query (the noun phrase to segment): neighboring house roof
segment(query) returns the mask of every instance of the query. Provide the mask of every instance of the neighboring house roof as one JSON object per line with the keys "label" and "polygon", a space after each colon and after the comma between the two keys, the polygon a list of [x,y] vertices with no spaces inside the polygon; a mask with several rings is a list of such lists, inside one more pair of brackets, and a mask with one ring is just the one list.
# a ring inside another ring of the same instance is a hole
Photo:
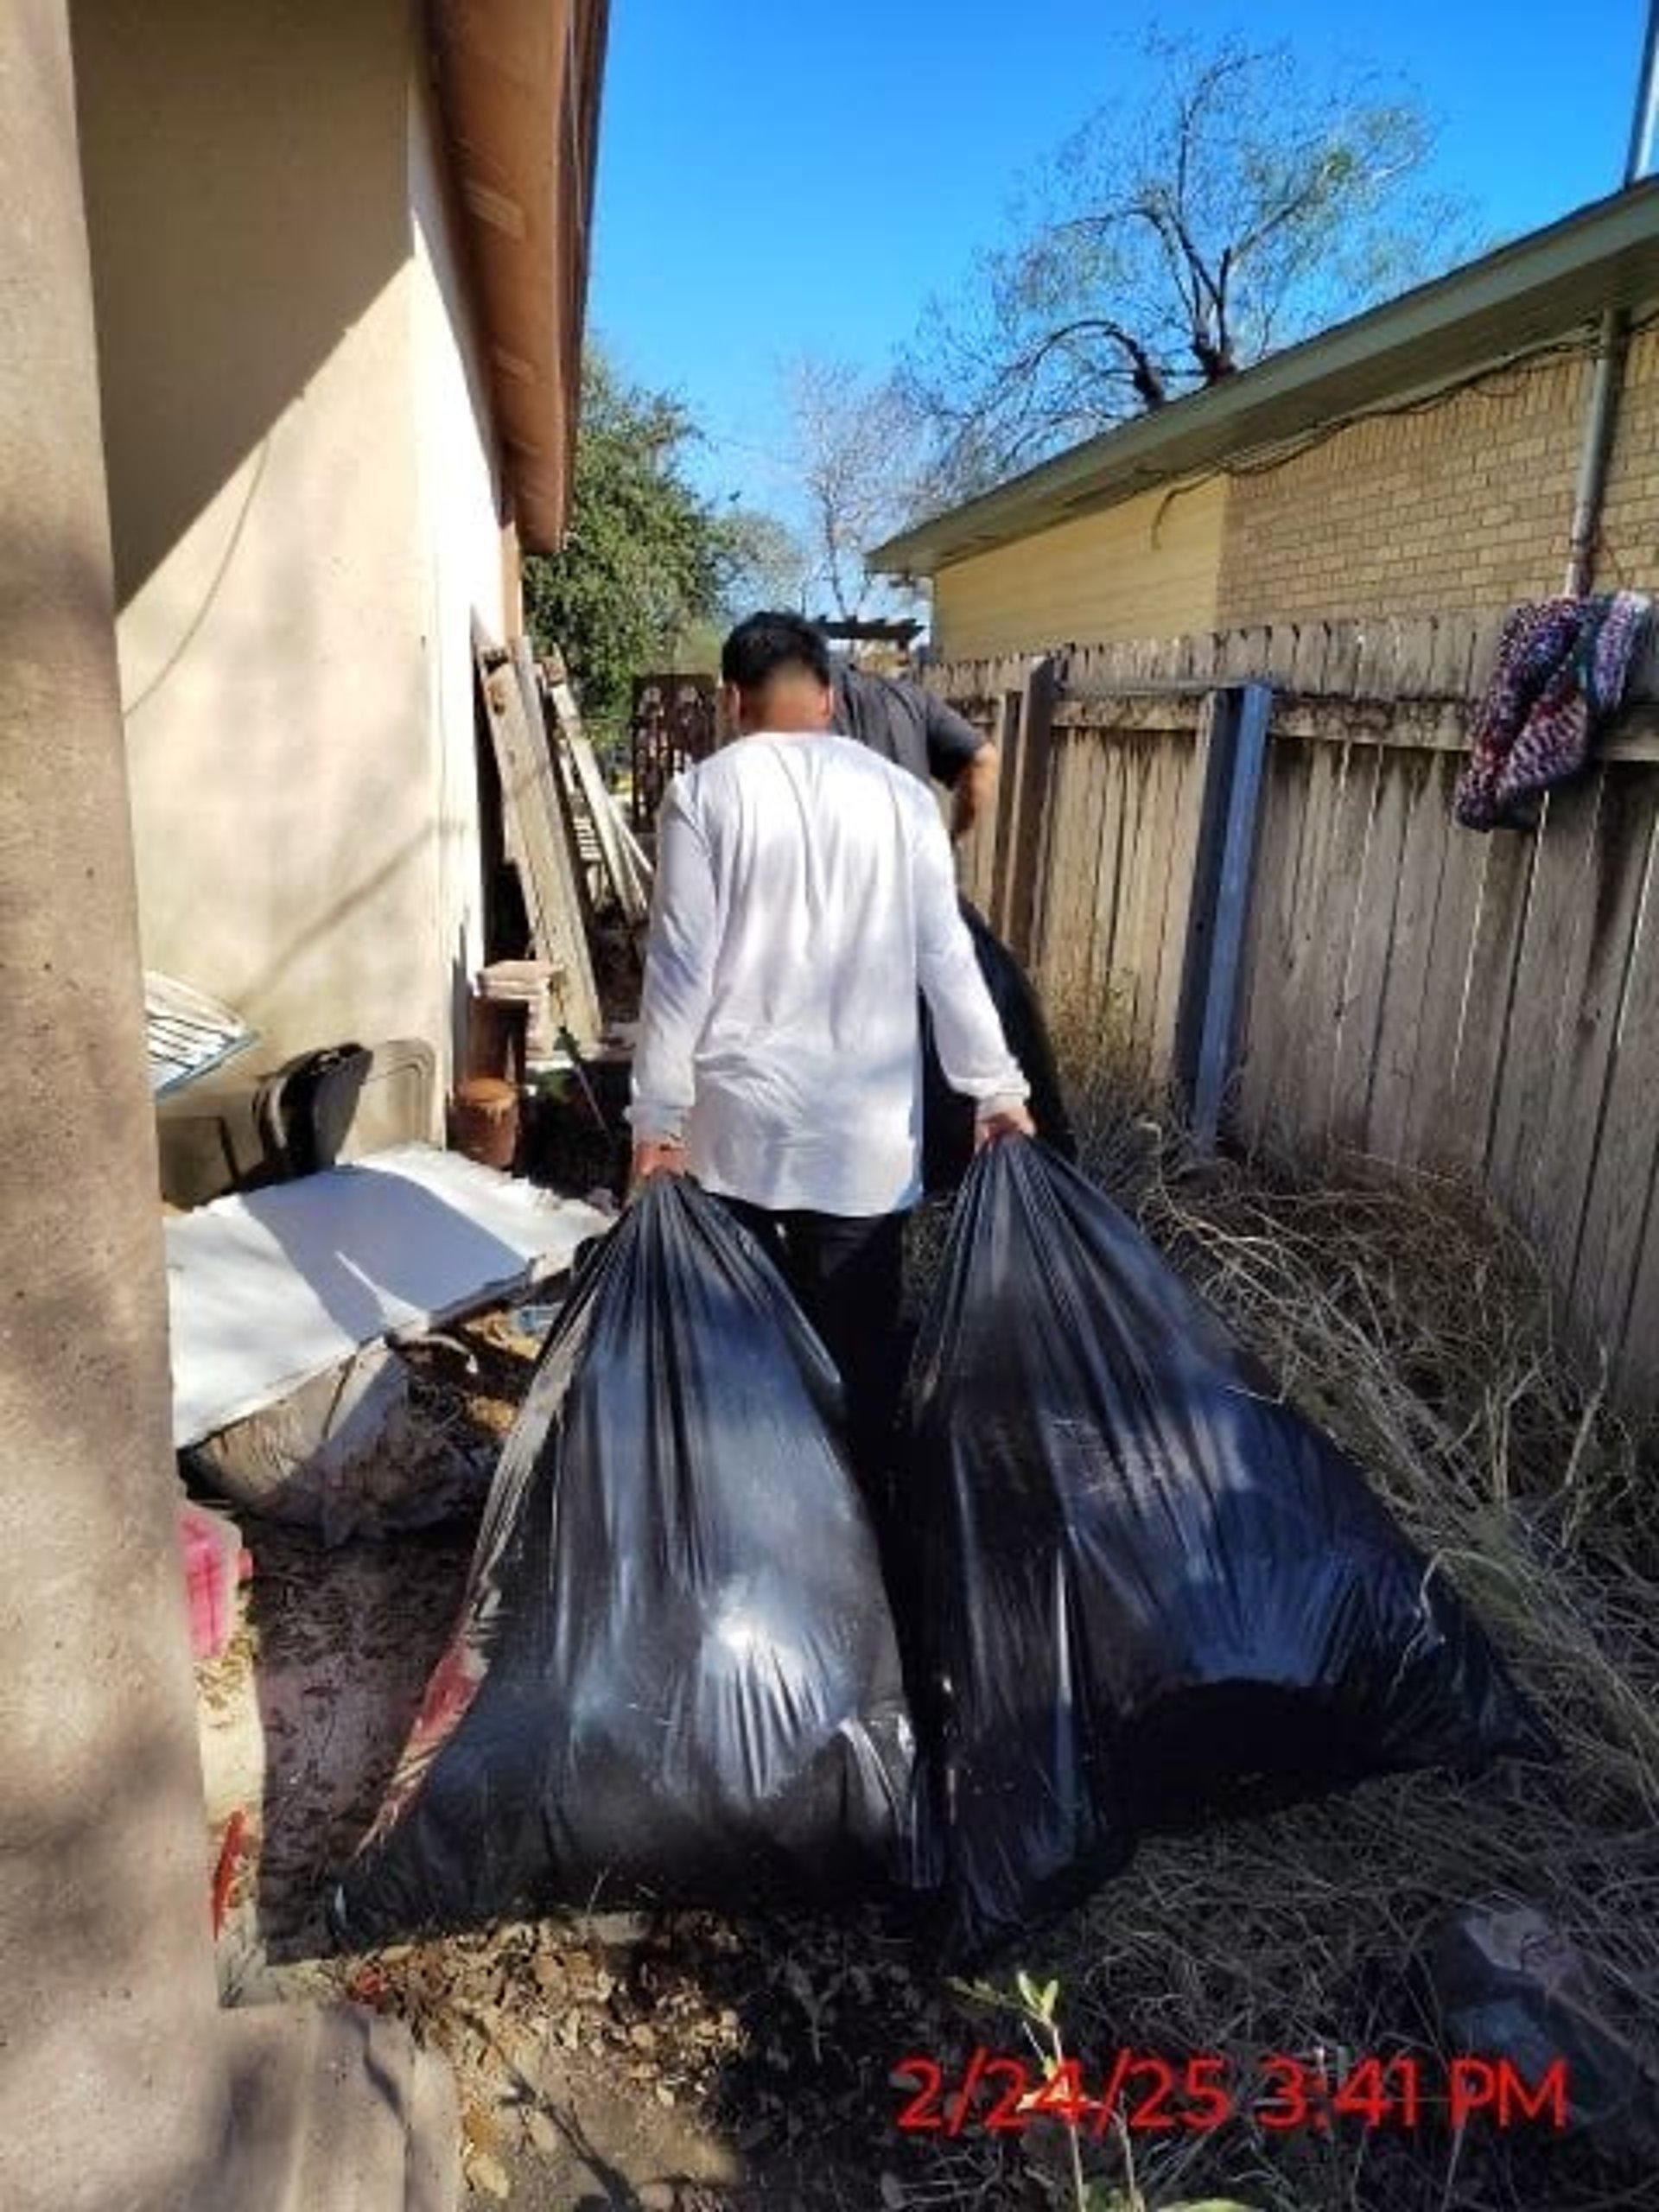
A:
{"label": "neighboring house roof", "polygon": [[916,576],[1171,480],[1211,471],[1377,407],[1426,394],[1531,351],[1614,308],[1633,308],[1659,297],[1659,179],[1635,186],[1261,362],[1245,372],[1092,438],[987,493],[887,540],[866,556],[872,571]]}
{"label": "neighboring house roof", "polygon": [[567,525],[588,259],[600,99],[608,13],[607,0],[429,0],[428,16],[440,107],[460,190],[462,219],[478,289],[496,412],[519,532],[530,550],[556,550]]}

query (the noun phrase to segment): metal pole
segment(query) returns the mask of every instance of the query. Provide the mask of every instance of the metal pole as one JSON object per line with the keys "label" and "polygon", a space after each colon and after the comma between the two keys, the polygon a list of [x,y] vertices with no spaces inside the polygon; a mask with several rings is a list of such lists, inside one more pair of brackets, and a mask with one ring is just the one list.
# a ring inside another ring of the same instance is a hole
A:
{"label": "metal pole", "polygon": [[1659,124],[1659,0],[1649,0],[1638,90],[1623,181],[1627,188],[1646,175],[1650,162],[1656,128]]}
{"label": "metal pole", "polygon": [[[1610,307],[1602,316],[1593,381],[1586,419],[1570,534],[1564,591],[1573,597],[1587,593],[1593,580],[1595,550],[1630,335],[1628,312]],[[1622,184],[1628,190],[1643,178],[1649,165],[1659,114],[1659,0],[1649,0],[1637,92]]]}

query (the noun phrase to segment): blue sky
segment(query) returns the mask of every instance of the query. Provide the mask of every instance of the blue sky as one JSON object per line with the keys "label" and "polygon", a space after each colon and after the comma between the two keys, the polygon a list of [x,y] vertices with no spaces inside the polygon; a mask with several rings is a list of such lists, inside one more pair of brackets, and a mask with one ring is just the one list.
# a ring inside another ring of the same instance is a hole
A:
{"label": "blue sky", "polygon": [[[779,387],[781,364],[799,354],[836,357],[878,372],[912,331],[928,292],[950,289],[976,247],[996,239],[1008,200],[1023,175],[1114,90],[1137,54],[1147,12],[1095,0],[844,0],[834,10],[785,0],[613,0],[602,129],[589,326],[627,375],[683,397],[709,436],[693,472],[709,493],[786,514],[791,504],[788,423]],[[1318,65],[1346,59],[1407,79],[1441,130],[1435,181],[1468,198],[1483,232],[1496,241],[1538,227],[1618,187],[1624,162],[1646,14],[1645,0],[1587,0],[1572,9],[1534,0],[1396,0],[1386,8],[1255,0],[1247,13],[1188,3],[1159,10],[1164,29],[1214,35],[1243,25],[1253,43],[1290,42]]]}

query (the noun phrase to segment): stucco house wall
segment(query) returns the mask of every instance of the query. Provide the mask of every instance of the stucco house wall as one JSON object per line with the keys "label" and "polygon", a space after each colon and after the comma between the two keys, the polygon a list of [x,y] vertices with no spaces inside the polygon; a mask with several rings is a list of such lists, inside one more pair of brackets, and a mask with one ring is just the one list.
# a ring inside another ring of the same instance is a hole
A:
{"label": "stucco house wall", "polygon": [[504,499],[482,341],[465,264],[455,248],[454,195],[446,176],[430,87],[418,79],[410,85],[409,141],[415,431],[425,611],[423,627],[430,726],[434,734],[432,806],[436,837],[437,912],[434,964],[447,987],[454,1034],[463,1035],[467,979],[485,960],[480,806],[472,640],[474,619],[498,641],[518,626],[513,535],[500,521]]}
{"label": "stucco house wall", "polygon": [[447,1055],[468,966],[480,957],[478,817],[469,663],[471,616],[505,633],[498,453],[416,29],[405,0],[296,0],[277,10],[254,0],[151,0],[143,8],[85,6],[74,15],[79,115],[92,258],[118,604],[118,639],[145,962],[224,996],[259,1027],[268,1058],[329,1042],[416,1034]]}

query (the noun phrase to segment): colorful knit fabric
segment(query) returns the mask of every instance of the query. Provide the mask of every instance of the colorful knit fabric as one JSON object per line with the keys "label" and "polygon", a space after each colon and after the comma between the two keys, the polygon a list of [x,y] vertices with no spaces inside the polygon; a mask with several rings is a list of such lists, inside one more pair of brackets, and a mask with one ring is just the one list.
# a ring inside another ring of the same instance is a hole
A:
{"label": "colorful knit fabric", "polygon": [[1458,783],[1454,816],[1464,827],[1479,830],[1531,824],[1536,796],[1580,772],[1599,725],[1617,709],[1649,615],[1651,602],[1643,593],[1622,591],[1582,598],[1561,597],[1517,605],[1509,613],[1501,634],[1496,669],[1474,722],[1470,759]]}

